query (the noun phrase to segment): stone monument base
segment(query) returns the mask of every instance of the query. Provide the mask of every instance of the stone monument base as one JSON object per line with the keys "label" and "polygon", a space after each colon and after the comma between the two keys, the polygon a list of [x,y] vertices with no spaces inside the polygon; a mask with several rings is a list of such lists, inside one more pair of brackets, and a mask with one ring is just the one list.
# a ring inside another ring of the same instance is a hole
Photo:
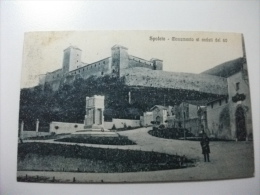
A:
{"label": "stone monument base", "polygon": [[83,130],[79,130],[74,133],[71,134],[74,135],[86,135],[96,137],[119,137],[119,134],[118,134],[114,132],[112,132],[106,129],[85,129]]}

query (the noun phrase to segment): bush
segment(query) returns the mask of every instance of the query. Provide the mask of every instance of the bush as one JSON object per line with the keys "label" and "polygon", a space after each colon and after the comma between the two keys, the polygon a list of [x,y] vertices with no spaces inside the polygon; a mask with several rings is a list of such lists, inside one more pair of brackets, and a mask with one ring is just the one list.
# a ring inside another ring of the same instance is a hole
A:
{"label": "bush", "polygon": [[55,126],[55,129],[59,129],[59,126]]}
{"label": "bush", "polygon": [[115,123],[114,125],[113,123],[112,130],[116,130],[116,128]]}
{"label": "bush", "polygon": [[129,126],[126,128],[130,130],[131,129],[133,128],[129,125]]}

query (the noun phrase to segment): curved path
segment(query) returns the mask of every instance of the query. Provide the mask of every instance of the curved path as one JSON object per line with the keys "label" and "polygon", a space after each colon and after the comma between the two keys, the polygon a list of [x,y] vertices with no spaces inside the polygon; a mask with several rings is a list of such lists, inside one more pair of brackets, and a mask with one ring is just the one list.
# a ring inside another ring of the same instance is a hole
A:
{"label": "curved path", "polygon": [[[148,134],[148,131],[152,128],[141,128],[139,129],[117,132],[121,135],[128,136],[128,138],[136,142],[138,145],[120,146],[113,146],[89,144],[77,144],[79,145],[108,148],[129,149],[138,150],[153,151],[171,154],[185,155],[189,158],[196,160],[196,166],[191,168],[170,170],[145,172],[121,173],[85,173],[63,172],[50,172],[18,171],[17,176],[25,176],[26,174],[30,176],[44,176],[52,178],[53,177],[61,182],[72,182],[74,176],[77,182],[138,182],[136,181],[142,182],[149,181],[147,182],[158,181],[183,181],[204,180],[208,180],[228,178],[232,178],[251,177],[254,171],[253,146],[253,142],[227,142],[219,141],[210,143],[211,151],[211,162],[207,163],[203,162],[203,157],[201,153],[200,143],[196,141],[178,140],[165,139],[154,137]],[[53,140],[27,140],[24,142],[38,142],[62,144],[76,144],[74,143],[56,142]]]}

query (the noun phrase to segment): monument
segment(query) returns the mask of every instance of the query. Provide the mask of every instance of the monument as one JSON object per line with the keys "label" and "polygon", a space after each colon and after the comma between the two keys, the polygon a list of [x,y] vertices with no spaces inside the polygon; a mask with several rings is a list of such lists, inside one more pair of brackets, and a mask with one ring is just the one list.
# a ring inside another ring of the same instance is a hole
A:
{"label": "monument", "polygon": [[104,130],[104,118],[103,114],[104,112],[104,96],[95,95],[92,97],[86,97],[86,113],[84,123],[84,129],[99,130]]}
{"label": "monument", "polygon": [[83,130],[79,130],[71,134],[76,135],[85,135],[99,137],[116,137],[120,136],[117,133],[109,131],[109,130],[104,128],[104,102],[105,96],[94,95],[93,97],[86,97],[86,113],[84,123],[84,128]]}

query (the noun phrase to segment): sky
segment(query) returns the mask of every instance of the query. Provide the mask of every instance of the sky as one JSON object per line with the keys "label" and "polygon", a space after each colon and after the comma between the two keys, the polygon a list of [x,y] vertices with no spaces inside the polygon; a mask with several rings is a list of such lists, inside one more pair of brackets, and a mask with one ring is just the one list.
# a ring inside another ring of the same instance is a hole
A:
{"label": "sky", "polygon": [[37,85],[38,81],[38,75],[44,74],[62,68],[63,50],[71,45],[82,49],[82,62],[91,63],[102,59],[111,56],[111,47],[117,44],[128,48],[128,54],[133,55],[148,60],[152,58],[157,58],[163,60],[163,70],[165,71],[195,73],[200,73],[224,62],[238,58],[243,56],[242,41],[242,35],[238,33],[224,33],[202,32],[187,32],[165,31],[74,31],[66,32],[61,31],[57,32],[30,32],[25,34],[24,40],[21,88],[31,87]]}

